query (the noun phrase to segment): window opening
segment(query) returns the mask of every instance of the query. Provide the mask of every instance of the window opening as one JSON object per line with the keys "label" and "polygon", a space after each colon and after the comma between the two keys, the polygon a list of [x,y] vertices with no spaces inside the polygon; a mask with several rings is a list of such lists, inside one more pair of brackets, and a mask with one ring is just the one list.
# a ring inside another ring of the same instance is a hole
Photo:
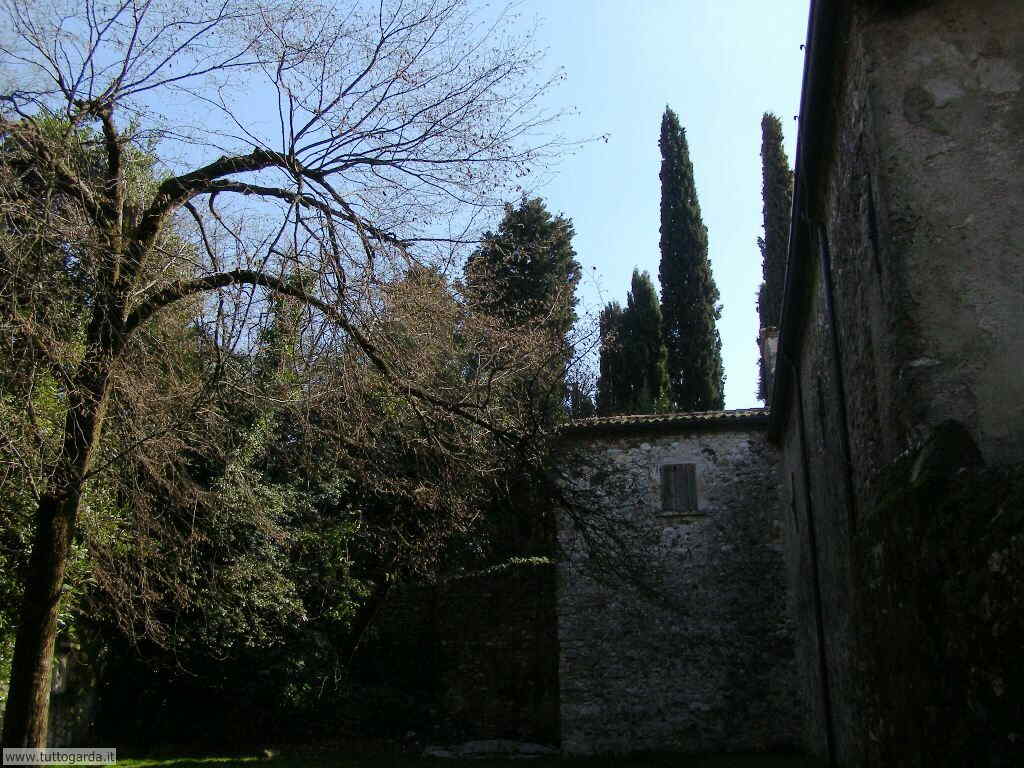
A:
{"label": "window opening", "polygon": [[664,465],[661,470],[662,490],[662,510],[669,513],[692,513],[698,511],[696,479],[696,465],[691,463]]}

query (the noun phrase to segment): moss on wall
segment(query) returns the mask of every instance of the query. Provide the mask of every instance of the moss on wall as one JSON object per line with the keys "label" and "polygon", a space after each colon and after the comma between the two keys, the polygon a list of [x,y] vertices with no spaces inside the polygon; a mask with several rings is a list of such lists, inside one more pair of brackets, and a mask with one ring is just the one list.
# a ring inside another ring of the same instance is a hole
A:
{"label": "moss on wall", "polygon": [[555,612],[555,565],[542,558],[515,558],[505,564],[430,586],[412,586],[397,590],[381,614],[373,639],[357,661],[363,685],[364,716],[390,729],[389,736],[401,736],[409,730],[429,740],[445,742],[485,738],[506,738],[556,744],[559,738],[558,687],[558,645]]}
{"label": "moss on wall", "polygon": [[940,424],[920,447],[902,456],[880,475],[855,543],[855,566],[860,588],[859,631],[866,697],[868,763],[875,765],[1019,766],[1024,750],[1024,664],[1020,661],[1024,631],[1024,464],[989,468],[982,465],[979,452],[965,429],[954,421]]}

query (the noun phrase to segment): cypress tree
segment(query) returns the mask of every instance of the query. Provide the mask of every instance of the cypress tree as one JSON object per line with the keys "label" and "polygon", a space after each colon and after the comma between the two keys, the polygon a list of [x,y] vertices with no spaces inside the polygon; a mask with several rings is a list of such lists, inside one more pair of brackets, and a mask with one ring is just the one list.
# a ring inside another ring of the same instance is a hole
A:
{"label": "cypress tree", "polygon": [[600,356],[596,406],[598,415],[604,416],[617,414],[625,412],[628,396],[628,371],[625,366],[623,351],[624,347],[624,327],[622,306],[617,302],[609,302],[602,310],[599,317]]}
{"label": "cypress tree", "polygon": [[662,156],[660,176],[662,190],[660,240],[661,258],[659,270],[664,339],[667,352],[670,408],[681,411],[722,409],[724,402],[724,375],[721,357],[721,341],[716,324],[720,316],[719,293],[713,278],[709,261],[707,231],[702,220],[685,133],[674,111],[667,107],[662,119],[659,145]]}
{"label": "cypress tree", "polygon": [[656,290],[647,271],[641,273],[635,269],[632,276],[631,290],[627,296],[627,306],[623,316],[626,344],[624,351],[630,386],[629,408],[631,413],[646,413],[663,412],[668,409],[668,398],[667,351],[662,338],[662,318]]}
{"label": "cypress tree", "polygon": [[[765,236],[757,240],[761,254],[763,279],[758,296],[758,309],[760,328],[778,327],[781,317],[793,190],[793,176],[783,145],[782,125],[778,117],[766,112],[761,121],[762,137],[761,155],[762,161],[763,228]],[[761,399],[767,399],[765,372],[762,368],[760,372],[758,395]]]}
{"label": "cypress tree", "polygon": [[600,316],[601,345],[597,411],[602,415],[622,413],[637,414],[667,411],[668,401],[667,396],[668,382],[666,361],[667,355],[661,332],[661,316],[656,291],[648,273],[634,270],[625,310],[616,303],[609,303]]}

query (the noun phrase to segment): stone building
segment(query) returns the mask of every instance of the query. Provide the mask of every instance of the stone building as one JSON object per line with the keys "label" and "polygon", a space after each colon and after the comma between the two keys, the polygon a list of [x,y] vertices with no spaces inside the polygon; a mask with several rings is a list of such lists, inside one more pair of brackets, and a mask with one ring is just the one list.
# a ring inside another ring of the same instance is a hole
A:
{"label": "stone building", "polygon": [[769,410],[590,419],[566,430],[566,455],[581,509],[563,515],[559,535],[565,557],[556,570],[544,563],[480,574],[395,603],[382,621],[387,657],[412,660],[402,689],[420,690],[428,718],[443,710],[458,735],[559,741],[566,752],[759,750],[794,745],[840,766],[1024,766],[1024,265],[1024,3],[1020,0],[811,0],[801,107],[788,267],[781,328],[760,336],[772,384]]}
{"label": "stone building", "polygon": [[[659,571],[652,581],[683,597],[672,609],[687,622],[639,605],[627,589],[591,584],[568,559],[559,597],[560,674],[563,747],[570,751],[613,748],[632,739],[633,748],[746,748],[768,744],[759,724],[767,706],[751,717],[736,702],[779,690],[787,669],[796,669],[796,731],[777,734],[838,766],[1024,766],[1024,413],[1024,4],[1017,0],[811,0],[784,309],[778,336],[762,334],[762,352],[775,359],[766,439],[751,423],[713,439],[746,442],[742,452],[712,447],[721,467],[702,464],[704,429],[729,414],[590,422],[572,436],[644,480],[631,508],[611,488],[605,506],[639,525],[636,551]],[[698,514],[675,519],[664,514],[665,463],[695,466]],[[772,608],[743,615],[766,590],[751,575],[766,573]],[[731,501],[703,515],[700,504],[720,490]],[[744,632],[760,631],[766,646],[744,648]],[[773,554],[785,559],[786,587],[778,586]],[[734,673],[741,668],[772,671],[755,682]],[[783,723],[788,704],[779,696],[771,699]],[[777,617],[786,593],[792,625]],[[797,664],[785,660],[791,627]],[[732,703],[726,688],[749,681]],[[719,740],[724,728],[738,735],[731,746]],[[639,433],[657,422],[659,437]]]}
{"label": "stone building", "polygon": [[[1014,0],[903,2],[812,2],[803,88],[787,286],[772,399],[770,433],[782,447],[782,487],[792,523],[786,531],[790,578],[797,614],[802,692],[808,708],[804,739],[809,748],[841,765],[1003,765],[1023,753],[1020,664],[1021,528],[1000,513],[1021,506],[1011,487],[987,500],[976,490],[1006,483],[1024,457],[1024,24],[1024,5]],[[935,462],[939,481],[926,488],[920,467]],[[959,495],[979,505],[942,503]]]}
{"label": "stone building", "polygon": [[559,518],[562,560],[493,570],[396,601],[382,619],[384,658],[411,660],[403,680],[393,681],[427,726],[448,720],[451,738],[499,738],[560,743],[565,753],[801,749],[839,766],[1024,766],[1024,351],[1024,1],[1010,0],[811,0],[789,251],[782,325],[758,338],[772,385],[768,410],[620,417],[577,421],[564,435],[570,504]]}
{"label": "stone building", "polygon": [[[458,612],[458,644],[436,641],[437,698],[459,715],[463,733],[560,742],[565,753],[656,750],[707,751],[797,747],[839,766],[1024,766],[1024,353],[1024,3],[1019,0],[812,0],[801,103],[789,256],[781,327],[759,336],[772,387],[768,410],[592,419],[575,423],[564,435],[571,505],[559,520],[563,558],[556,570],[545,566],[514,577],[515,610]],[[512,718],[477,704],[492,699]],[[451,649],[478,648],[468,660]],[[513,589],[495,581],[487,594]],[[453,611],[470,602],[443,599]]]}
{"label": "stone building", "polygon": [[795,747],[801,729],[796,690],[794,628],[786,598],[777,450],[766,440],[767,411],[746,411],[596,418],[578,422],[566,431],[566,465],[577,468],[567,483],[573,497],[584,500],[579,517],[562,516],[558,600],[559,676],[562,750],[568,754],[668,750],[707,752]]}

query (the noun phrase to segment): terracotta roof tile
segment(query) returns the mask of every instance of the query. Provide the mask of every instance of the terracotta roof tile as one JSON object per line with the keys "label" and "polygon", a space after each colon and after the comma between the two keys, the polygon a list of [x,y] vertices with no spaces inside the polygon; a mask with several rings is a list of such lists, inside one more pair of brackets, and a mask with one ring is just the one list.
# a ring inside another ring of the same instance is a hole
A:
{"label": "terracotta roof tile", "polygon": [[768,408],[755,408],[714,411],[629,415],[608,416],[573,420],[563,430],[563,434],[574,436],[578,435],[612,431],[617,432],[630,432],[687,430],[732,425],[744,425],[755,426],[767,424],[769,412]]}

